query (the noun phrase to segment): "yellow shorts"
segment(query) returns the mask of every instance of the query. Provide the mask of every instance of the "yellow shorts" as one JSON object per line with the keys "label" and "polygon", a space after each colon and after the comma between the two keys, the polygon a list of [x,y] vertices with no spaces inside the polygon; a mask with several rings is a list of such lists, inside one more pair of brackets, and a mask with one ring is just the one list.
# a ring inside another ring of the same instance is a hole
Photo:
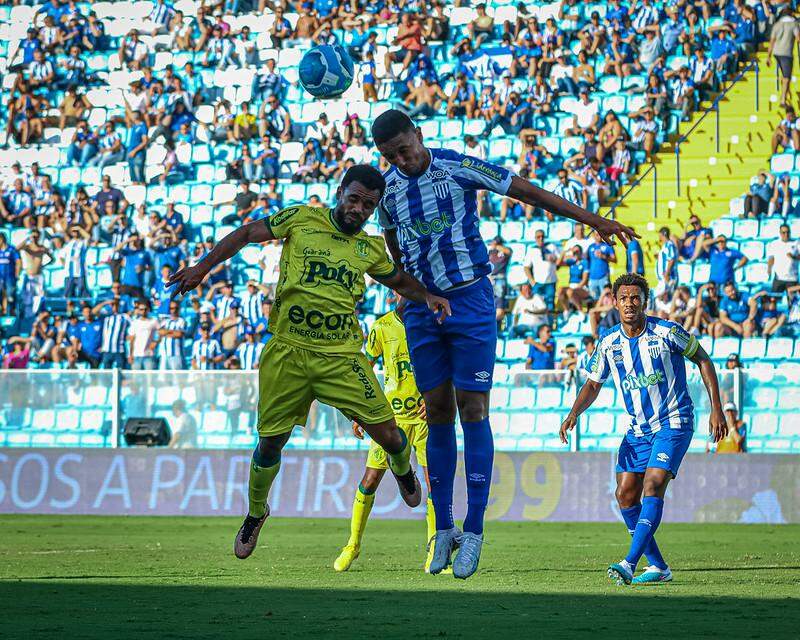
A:
{"label": "yellow shorts", "polygon": [[[404,431],[408,439],[415,451],[417,461],[420,466],[427,467],[426,449],[426,445],[428,433],[428,427],[426,421],[420,420],[405,422],[397,421],[398,427]],[[371,443],[367,458],[366,467],[374,469],[384,470],[388,468],[386,454],[382,447],[373,440]]]}
{"label": "yellow shorts", "polygon": [[376,424],[391,420],[394,415],[369,363],[364,354],[331,354],[314,352],[283,343],[273,337],[263,349],[259,364],[258,434],[263,437],[277,435],[291,431],[294,426],[306,424],[310,407],[314,399],[338,409],[350,420],[357,419],[360,424]]}

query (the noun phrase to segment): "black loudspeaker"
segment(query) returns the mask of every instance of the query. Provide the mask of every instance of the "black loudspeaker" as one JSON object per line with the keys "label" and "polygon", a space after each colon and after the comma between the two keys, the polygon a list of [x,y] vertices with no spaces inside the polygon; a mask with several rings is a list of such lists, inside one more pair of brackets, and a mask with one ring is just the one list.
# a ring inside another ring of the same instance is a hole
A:
{"label": "black loudspeaker", "polygon": [[126,421],[123,431],[125,441],[128,446],[164,446],[168,445],[171,439],[171,431],[165,419],[163,418],[130,418]]}

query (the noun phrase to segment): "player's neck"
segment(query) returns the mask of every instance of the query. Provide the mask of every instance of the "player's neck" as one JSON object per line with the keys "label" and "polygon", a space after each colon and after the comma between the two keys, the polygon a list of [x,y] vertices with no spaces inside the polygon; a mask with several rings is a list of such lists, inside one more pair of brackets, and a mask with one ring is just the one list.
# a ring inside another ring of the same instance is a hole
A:
{"label": "player's neck", "polygon": [[646,314],[642,314],[632,323],[627,323],[623,321],[621,323],[622,330],[626,337],[632,339],[640,337],[644,332],[647,322],[647,318]]}

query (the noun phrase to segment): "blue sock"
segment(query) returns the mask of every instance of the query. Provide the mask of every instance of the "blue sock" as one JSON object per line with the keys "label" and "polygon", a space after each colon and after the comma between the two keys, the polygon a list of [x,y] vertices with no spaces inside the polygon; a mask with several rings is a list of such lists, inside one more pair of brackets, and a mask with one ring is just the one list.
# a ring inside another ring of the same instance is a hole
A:
{"label": "blue sock", "polygon": [[[654,537],[651,537],[649,542],[644,550],[644,554],[651,564],[663,570],[668,567],[662,555]],[[621,514],[628,529],[629,534],[633,536],[643,505],[639,504],[632,507],[621,509]]]}
{"label": "blue sock", "polygon": [[478,422],[463,422],[464,444],[464,452],[468,506],[463,528],[464,532],[471,532],[479,535],[483,533],[483,522],[491,485],[494,449],[492,433],[488,417]]}
{"label": "blue sock", "polygon": [[625,559],[634,569],[648,544],[655,534],[661,520],[664,502],[663,499],[653,496],[643,498],[642,502],[641,511],[637,522],[634,531],[629,552]]}
{"label": "blue sock", "polygon": [[456,469],[457,457],[457,446],[455,434],[455,427],[453,423],[437,424],[429,423],[426,451],[428,466],[428,473],[431,486],[431,497],[434,507],[437,530],[451,529],[454,525],[452,511],[454,478]]}

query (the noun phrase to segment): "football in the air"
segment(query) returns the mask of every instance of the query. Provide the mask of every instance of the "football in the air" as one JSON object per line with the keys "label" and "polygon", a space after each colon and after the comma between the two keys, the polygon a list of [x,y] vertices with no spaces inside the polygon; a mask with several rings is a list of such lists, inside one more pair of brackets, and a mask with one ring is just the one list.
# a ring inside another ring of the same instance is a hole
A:
{"label": "football in the air", "polygon": [[310,94],[318,98],[325,99],[336,98],[346,91],[352,83],[354,75],[354,68],[352,60],[344,48],[338,45],[321,45],[313,48],[304,55],[299,64],[299,78],[302,85]]}

